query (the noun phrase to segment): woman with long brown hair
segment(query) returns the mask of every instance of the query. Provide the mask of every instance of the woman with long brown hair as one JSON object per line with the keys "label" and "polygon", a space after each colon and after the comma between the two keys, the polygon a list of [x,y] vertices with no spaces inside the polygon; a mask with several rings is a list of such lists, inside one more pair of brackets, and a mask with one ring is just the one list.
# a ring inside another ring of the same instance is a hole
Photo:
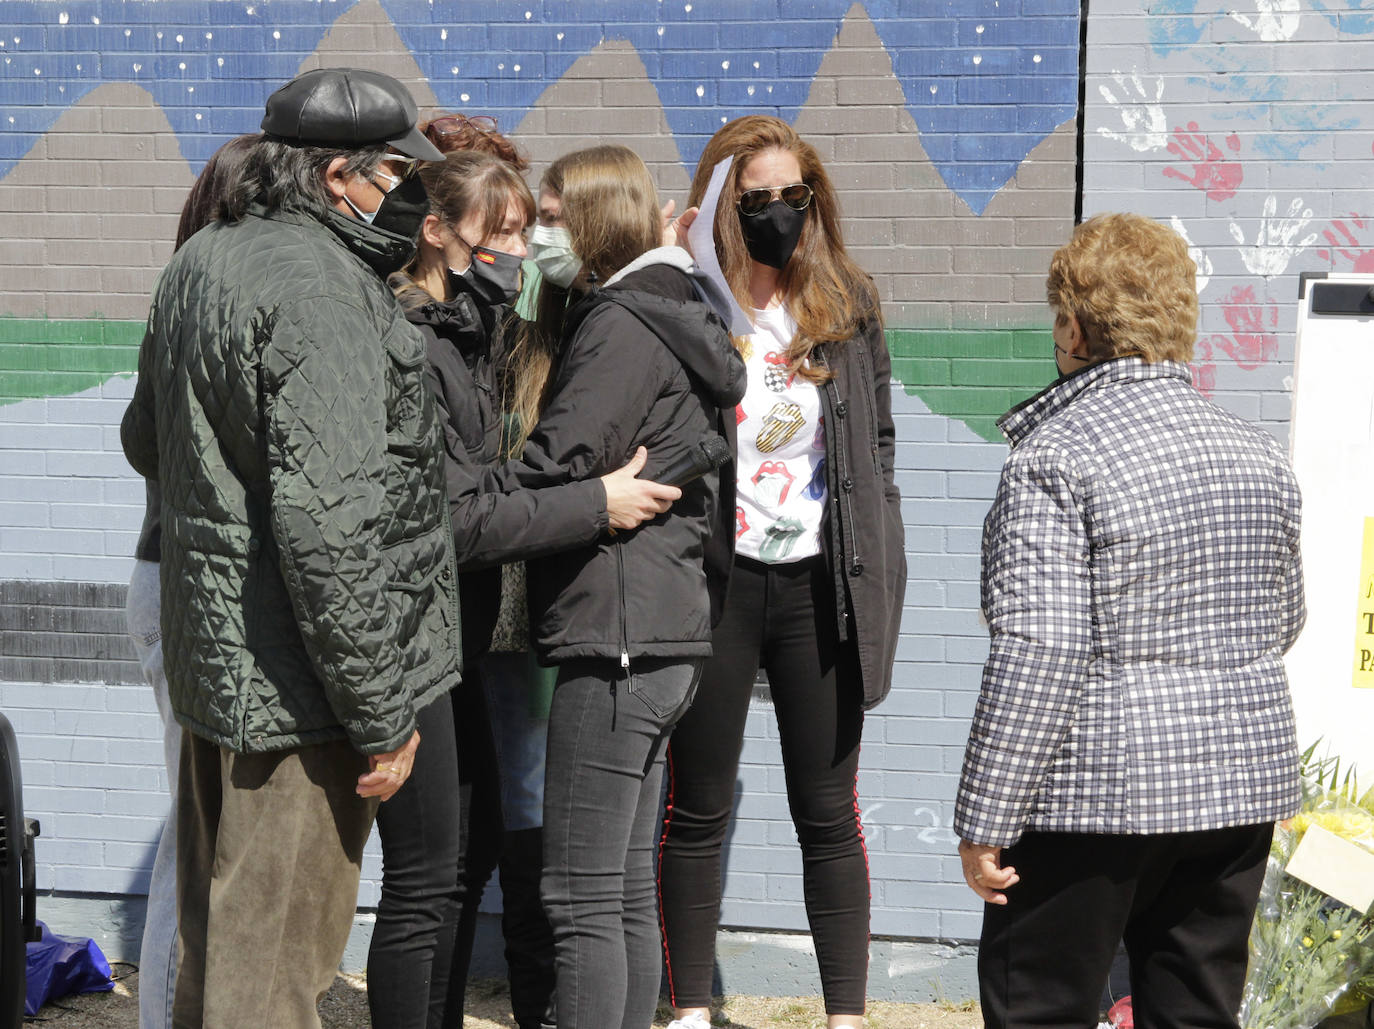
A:
{"label": "woman with long brown hair", "polygon": [[700,205],[715,166],[732,157],[713,225],[718,259],[732,292],[753,321],[754,331],[738,341],[748,370],[748,389],[735,418],[735,530],[710,541],[732,565],[729,588],[696,701],[677,727],[668,751],[669,803],[661,844],[660,895],[670,991],[678,1029],[707,1027],[721,887],[721,851],[729,823],[750,695],[759,667],[766,670],[778,726],[789,805],[802,851],[805,900],[831,1029],[860,1026],[865,1008],[870,884],[855,791],[863,713],[888,693],[906,575],[899,493],[893,482],[894,431],[889,398],[890,364],[876,289],[844,250],[836,194],[814,148],[777,117],[749,116],[727,123],[709,140],[697,167],[688,203]]}
{"label": "woman with long brown hair", "polygon": [[[550,718],[544,810],[545,862],[542,892],[555,935],[559,1029],[647,1029],[652,1020],[660,982],[653,872],[653,846],[666,739],[695,692],[701,666],[710,650],[710,610],[718,573],[705,564],[706,541],[721,530],[718,472],[688,483],[672,509],[642,526],[528,564],[533,635],[541,661],[559,667]],[[697,298],[689,255],[675,247],[659,247],[664,227],[653,182],[640,158],[623,146],[599,146],[568,155],[560,166],[559,211],[577,270],[567,281],[575,297],[562,316],[560,357],[539,419],[519,461],[501,469],[492,485],[551,485],[616,466],[637,446],[648,445],[655,469],[662,471],[723,427],[743,390],[743,367],[718,316]]]}

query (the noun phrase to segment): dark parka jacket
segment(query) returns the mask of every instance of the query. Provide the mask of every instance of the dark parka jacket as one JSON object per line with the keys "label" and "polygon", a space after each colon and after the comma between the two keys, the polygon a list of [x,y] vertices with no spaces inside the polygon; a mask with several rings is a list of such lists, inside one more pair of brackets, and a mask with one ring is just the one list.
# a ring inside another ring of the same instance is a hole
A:
{"label": "dark parka jacket", "polygon": [[[839,640],[854,639],[861,672],[865,710],[879,704],[890,691],[907,575],[900,493],[894,482],[895,433],[890,400],[891,363],[880,319],[871,316],[861,322],[855,334],[845,341],[820,345],[812,356],[830,368],[831,378],[819,388],[825,431],[825,461],[828,511],[822,533],[822,548],[834,581]],[[733,560],[734,532],[712,536],[713,565]],[[726,425],[732,449],[736,446],[735,422]],[[728,502],[733,523],[733,482]]]}
{"label": "dark parka jacket", "polygon": [[460,587],[464,659],[471,662],[487,651],[498,613],[502,563],[537,557],[594,541],[608,529],[605,489],[597,477],[550,488],[484,493],[480,476],[497,460],[503,420],[495,370],[503,355],[498,335],[511,309],[503,305],[494,307],[472,296],[461,277],[450,276],[453,299],[446,301],[426,300],[409,308],[406,316],[424,335],[428,362],[427,379],[436,398],[444,441],[447,491]]}
{"label": "dark parka jacket", "polygon": [[163,646],[173,709],[190,731],[237,752],[267,751],[346,737],[362,753],[385,753],[402,745],[413,732],[415,712],[459,680],[458,612],[444,491],[441,439],[420,336],[407,322],[380,273],[395,264],[395,237],[345,215],[254,207],[241,222],[215,224],[194,236],[171,260],[156,286],[140,356],[137,389],[122,424],[123,447],[133,467],[162,486],[161,564]]}
{"label": "dark parka jacket", "polygon": [[[651,479],[710,434],[722,432],[745,388],[745,368],[721,320],[698,296],[690,278],[678,267],[656,261],[652,250],[626,278],[588,296],[568,313],[562,357],[551,398],[519,461],[493,471],[488,485],[554,485],[616,470],[643,444],[650,459],[641,477]],[[729,531],[721,517],[718,472],[689,483],[669,511],[637,527],[528,564],[529,598],[535,647],[545,664],[580,657],[612,658],[627,668],[636,657],[704,657],[710,654],[712,594],[724,590],[725,568],[704,566],[707,536]]]}

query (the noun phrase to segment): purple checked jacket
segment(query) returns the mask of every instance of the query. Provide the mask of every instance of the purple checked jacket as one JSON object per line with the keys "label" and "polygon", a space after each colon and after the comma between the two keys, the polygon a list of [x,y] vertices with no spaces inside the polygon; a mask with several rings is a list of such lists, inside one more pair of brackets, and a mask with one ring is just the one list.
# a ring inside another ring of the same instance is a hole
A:
{"label": "purple checked jacket", "polygon": [[1306,620],[1299,545],[1300,497],[1288,460],[1275,439],[1215,406],[1192,387],[1186,365],[1130,357],[1100,363],[1057,383],[1005,415],[1000,424],[1012,447],[983,530],[982,605],[992,636],[956,803],[955,830],[960,839],[991,846],[1012,844],[1026,831],[1162,834],[1266,822],[1292,815],[1298,803],[1296,734],[1282,658]]}

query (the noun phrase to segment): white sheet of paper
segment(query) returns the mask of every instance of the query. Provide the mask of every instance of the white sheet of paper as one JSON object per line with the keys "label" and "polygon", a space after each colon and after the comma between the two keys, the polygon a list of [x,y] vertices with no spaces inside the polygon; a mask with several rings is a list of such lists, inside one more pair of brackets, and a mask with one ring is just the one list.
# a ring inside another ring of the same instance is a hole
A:
{"label": "white sheet of paper", "polygon": [[748,316],[738,304],[718,264],[713,231],[720,194],[733,157],[727,156],[715,166],[696,218],[688,230],[688,238],[693,258],[700,272],[709,279],[718,294],[715,301],[729,305],[728,329],[735,336],[751,335],[755,329]]}
{"label": "white sheet of paper", "polygon": [[1374,904],[1374,854],[1360,846],[1316,825],[1310,825],[1289,860],[1286,871],[1291,875],[1311,885],[1322,892],[1362,913],[1367,913]]}

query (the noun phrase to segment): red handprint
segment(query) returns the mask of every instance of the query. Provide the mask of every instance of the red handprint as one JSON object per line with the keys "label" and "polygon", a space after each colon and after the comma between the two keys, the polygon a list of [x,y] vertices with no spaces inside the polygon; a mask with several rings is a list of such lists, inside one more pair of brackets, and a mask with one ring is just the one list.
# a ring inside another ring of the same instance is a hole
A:
{"label": "red handprint", "polygon": [[[1176,168],[1165,168],[1163,174],[1187,182],[1204,191],[1209,198],[1222,201],[1234,195],[1243,180],[1243,168],[1239,162],[1222,160],[1225,156],[1212,140],[1200,132],[1197,122],[1189,122],[1186,129],[1175,128],[1173,141],[1168,144],[1167,150],[1180,159],[1193,165],[1191,175]],[[1233,133],[1225,138],[1225,144],[1232,153],[1237,153],[1241,147],[1239,137]]]}
{"label": "red handprint", "polygon": [[1224,351],[1241,369],[1250,370],[1276,358],[1278,350],[1277,328],[1279,308],[1267,296],[1263,302],[1256,298],[1253,286],[1237,286],[1222,300],[1223,314],[1233,333],[1233,338],[1214,334],[1209,342]]}
{"label": "red handprint", "polygon": [[1199,340],[1195,346],[1194,355],[1194,363],[1190,365],[1193,383],[1196,389],[1204,395],[1210,397],[1216,388],[1216,369],[1212,357],[1212,350],[1209,342],[1205,340]]}
{"label": "red handprint", "polygon": [[1367,246],[1358,238],[1355,230],[1365,230],[1371,226],[1366,215],[1352,214],[1346,216],[1349,222],[1337,218],[1322,234],[1330,248],[1318,250],[1318,255],[1334,267],[1338,257],[1349,263],[1351,271],[1362,273],[1374,273],[1374,242]]}

